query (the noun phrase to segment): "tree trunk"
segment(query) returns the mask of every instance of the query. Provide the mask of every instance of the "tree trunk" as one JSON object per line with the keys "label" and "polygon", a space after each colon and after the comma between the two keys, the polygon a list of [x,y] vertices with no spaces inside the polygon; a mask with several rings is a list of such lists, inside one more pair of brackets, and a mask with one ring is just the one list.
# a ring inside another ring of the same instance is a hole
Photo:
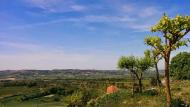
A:
{"label": "tree trunk", "polygon": [[165,81],[166,91],[167,103],[167,107],[171,107],[171,97],[170,86],[169,73],[169,60],[170,56],[169,54],[165,60]]}
{"label": "tree trunk", "polygon": [[142,93],[142,82],[140,77],[139,82],[139,92]]}
{"label": "tree trunk", "polygon": [[156,74],[157,84],[157,85],[161,86],[161,81],[159,77],[159,75],[158,66],[156,62],[155,63]]}
{"label": "tree trunk", "polygon": [[135,91],[134,93],[135,89],[135,78],[133,72],[134,71],[129,72],[131,73],[132,83],[133,84],[132,87],[132,95],[134,95]]}

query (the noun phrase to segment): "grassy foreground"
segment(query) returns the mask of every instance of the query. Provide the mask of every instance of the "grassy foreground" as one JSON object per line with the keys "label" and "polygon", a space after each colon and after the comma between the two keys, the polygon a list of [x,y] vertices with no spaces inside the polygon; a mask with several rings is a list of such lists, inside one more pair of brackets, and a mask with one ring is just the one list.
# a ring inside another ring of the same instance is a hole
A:
{"label": "grassy foreground", "polygon": [[[163,88],[161,88],[155,87],[155,91],[148,90],[143,92],[142,94],[138,94],[134,96],[130,96],[132,97],[127,96],[118,106],[123,107],[164,107],[166,106],[165,101],[165,93]],[[172,98],[172,107],[186,107],[183,105],[190,105],[190,81],[172,81],[171,84]]]}
{"label": "grassy foreground", "polygon": [[[52,93],[48,93],[47,95],[43,95],[34,97],[30,97],[29,99],[21,101],[21,98],[25,95],[36,95],[33,93],[37,93],[42,92],[38,89],[43,89],[36,86],[28,88],[29,87],[23,86],[1,87],[0,90],[0,96],[1,96],[0,100],[1,102],[0,107],[67,107],[65,106],[71,107],[75,107],[78,103],[79,107],[86,107],[84,106],[91,107],[165,107],[165,98],[164,87],[160,88],[156,86],[151,86],[149,82],[149,80],[144,80],[146,81],[143,81],[144,86],[143,93],[137,93],[133,95],[131,89],[130,82],[125,82],[127,83],[122,86],[118,86],[120,90],[116,93],[112,94],[106,94],[105,90],[108,85],[110,84],[104,85],[99,84],[98,87],[96,84],[93,88],[92,86],[93,84],[85,86],[86,87],[79,85],[74,87],[74,88],[70,86],[67,86],[67,91],[71,90],[72,88],[73,92],[71,93],[66,94]],[[183,104],[190,105],[190,81],[180,81],[174,80],[171,82],[172,98],[173,98],[172,103],[172,107],[183,107]],[[47,90],[49,86],[42,88]],[[86,90],[87,88],[88,92],[86,94]],[[63,91],[66,91],[66,87],[65,90]]]}

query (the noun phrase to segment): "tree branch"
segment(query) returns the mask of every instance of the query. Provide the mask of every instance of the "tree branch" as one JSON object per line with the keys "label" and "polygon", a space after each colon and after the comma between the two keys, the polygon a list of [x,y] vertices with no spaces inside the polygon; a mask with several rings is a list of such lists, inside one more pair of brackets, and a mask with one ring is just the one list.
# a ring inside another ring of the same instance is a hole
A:
{"label": "tree branch", "polygon": [[190,29],[187,29],[185,33],[184,31],[183,37],[184,36],[188,33],[190,32]]}
{"label": "tree branch", "polygon": [[155,50],[159,51],[159,53],[163,56],[165,56],[163,52],[162,52],[156,47],[152,45],[152,46]]}
{"label": "tree branch", "polygon": [[138,80],[140,79],[137,73],[135,72],[133,72],[136,76]]}

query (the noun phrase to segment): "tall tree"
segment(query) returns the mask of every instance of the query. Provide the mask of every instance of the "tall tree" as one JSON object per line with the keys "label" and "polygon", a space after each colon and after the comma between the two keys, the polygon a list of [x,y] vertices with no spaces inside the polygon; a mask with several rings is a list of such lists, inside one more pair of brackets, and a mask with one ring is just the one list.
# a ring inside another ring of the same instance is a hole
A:
{"label": "tall tree", "polygon": [[190,42],[190,40],[186,38],[184,38],[190,31],[190,16],[181,16],[177,15],[175,18],[171,18],[164,14],[162,18],[160,20],[156,25],[152,27],[152,32],[158,32],[162,34],[162,37],[156,36],[149,36],[145,38],[145,43],[153,47],[157,53],[161,54],[164,59],[165,63],[165,71],[166,91],[167,103],[167,107],[170,107],[171,105],[171,97],[170,86],[169,75],[169,71],[170,55],[173,50],[175,50],[180,47],[186,45],[187,47],[187,43]]}

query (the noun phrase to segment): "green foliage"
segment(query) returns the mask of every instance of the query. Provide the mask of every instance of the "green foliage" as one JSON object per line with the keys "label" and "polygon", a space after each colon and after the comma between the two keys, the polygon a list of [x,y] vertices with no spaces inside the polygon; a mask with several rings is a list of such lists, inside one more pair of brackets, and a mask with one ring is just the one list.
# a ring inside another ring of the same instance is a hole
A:
{"label": "green foliage", "polygon": [[[180,16],[178,15],[174,18],[173,19],[164,14],[160,21],[159,20],[158,24],[153,27],[152,28],[152,32],[162,31],[165,32],[170,32],[172,34],[179,34],[177,35],[182,36],[185,34],[179,31],[182,31],[188,29],[190,29],[190,16]],[[170,37],[168,34],[167,38],[170,39]]]}
{"label": "green foliage", "polygon": [[85,89],[83,90],[79,90],[75,91],[72,95],[67,97],[67,102],[66,100],[67,106],[68,107],[83,107],[87,105],[88,104],[86,103],[92,99],[94,99],[99,96],[97,96],[97,91],[93,89]]}
{"label": "green foliage", "polygon": [[146,57],[151,59],[153,65],[155,62],[157,64],[162,58],[157,50],[151,49],[153,50],[145,50],[145,52],[144,53]]}
{"label": "green foliage", "polygon": [[137,63],[137,68],[140,69],[138,70],[143,72],[149,69],[152,65],[152,62],[150,57],[141,57],[143,58],[138,58]]}
{"label": "green foliage", "polygon": [[170,66],[170,76],[171,76],[177,79],[190,79],[190,53],[186,52],[182,52],[176,55],[176,56],[172,58]]}
{"label": "green foliage", "polygon": [[158,36],[147,36],[144,41],[145,43],[146,44],[152,46],[155,50],[155,52],[160,53],[163,51],[164,51],[164,47],[166,47],[161,45],[163,44],[161,38]]}
{"label": "green foliage", "polygon": [[123,56],[119,59],[118,64],[118,68],[123,69],[133,70],[136,64],[136,58],[133,56]]}
{"label": "green foliage", "polygon": [[152,62],[150,56],[148,52],[145,52],[145,56],[140,58],[133,56],[123,56],[119,59],[118,63],[118,67],[121,69],[127,69],[131,71],[132,72],[143,72],[150,68],[151,65],[152,67]]}
{"label": "green foliage", "polygon": [[83,93],[79,91],[77,91],[73,93],[70,97],[70,98],[67,99],[69,100],[68,103],[67,107],[77,107],[75,106],[80,107],[86,106],[85,105],[83,101],[82,102],[83,97]]}
{"label": "green foliage", "polygon": [[146,44],[152,46],[158,53],[162,54],[163,57],[165,57],[165,54],[182,46],[187,46],[188,42],[190,42],[190,40],[187,38],[183,38],[188,32],[189,34],[190,28],[190,16],[180,16],[178,15],[174,18],[170,18],[166,15],[164,13],[164,15],[161,19],[156,25],[152,27],[152,32],[158,32],[162,33],[164,38],[166,41],[162,42],[164,41],[158,36],[150,36],[146,37],[144,41],[145,41]]}

